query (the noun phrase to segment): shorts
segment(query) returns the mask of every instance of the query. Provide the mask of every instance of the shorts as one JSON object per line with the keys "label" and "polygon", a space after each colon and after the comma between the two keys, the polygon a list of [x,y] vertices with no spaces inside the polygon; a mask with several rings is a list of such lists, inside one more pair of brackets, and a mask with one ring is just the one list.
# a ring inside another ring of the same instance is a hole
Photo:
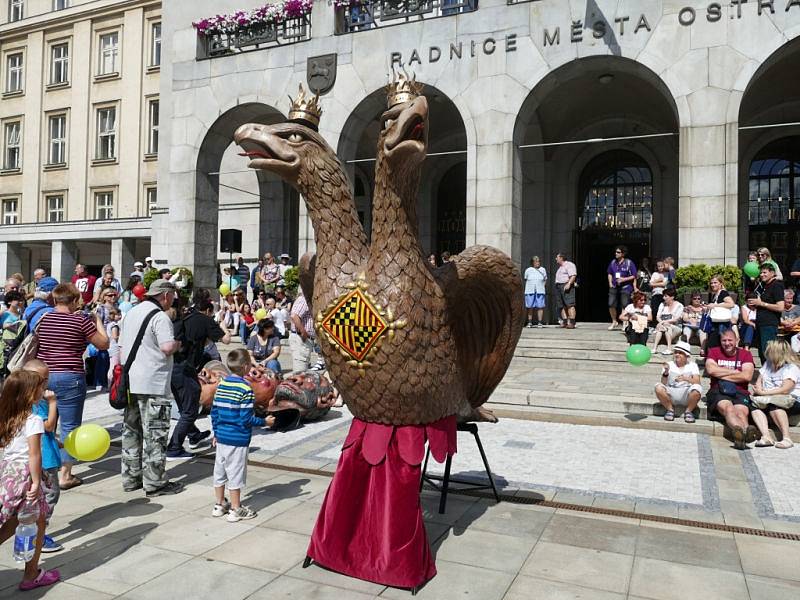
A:
{"label": "shorts", "polygon": [[665,389],[672,403],[675,404],[684,406],[688,404],[688,396],[691,391],[696,391],[702,395],[702,387],[698,384],[692,384],[688,386],[670,386],[659,383],[655,387],[656,390],[660,387]]}
{"label": "shorts", "polygon": [[48,508],[46,515],[48,524],[55,507],[59,500],[60,496],[60,486],[58,477],[59,467],[47,469],[42,469],[41,485],[45,494],[45,498]]}
{"label": "shorts", "polygon": [[[27,460],[5,461],[0,461],[0,527],[12,518],[16,517],[25,500],[25,496],[32,484]],[[39,514],[48,514],[48,509],[46,501],[44,488],[40,484],[38,498]]]}
{"label": "shorts", "polygon": [[657,324],[653,331],[662,331],[674,340],[681,336],[683,331],[681,327],[673,324],[668,326]]}
{"label": "shorts", "polygon": [[528,309],[543,309],[545,306],[545,294],[541,293],[535,293],[531,294],[525,294],[525,307]]}
{"label": "shorts", "polygon": [[557,295],[557,299],[560,307],[571,307],[575,305],[575,288],[574,284],[568,291],[565,291],[565,282],[556,284]]}
{"label": "shorts", "polygon": [[631,293],[624,288],[613,287],[609,288],[608,297],[608,308],[616,308],[618,299],[622,310],[630,303]]}
{"label": "shorts", "polygon": [[228,489],[239,490],[245,486],[246,482],[248,447],[231,446],[223,444],[217,443],[216,448],[216,454],[213,475],[213,483],[215,487],[226,486]]}
{"label": "shorts", "polygon": [[729,401],[734,405],[743,405],[749,408],[751,407],[750,395],[744,392],[738,391],[735,397],[733,397],[721,394],[717,389],[712,389],[707,393],[706,400],[709,417],[716,416],[716,405],[721,401],[725,400]]}

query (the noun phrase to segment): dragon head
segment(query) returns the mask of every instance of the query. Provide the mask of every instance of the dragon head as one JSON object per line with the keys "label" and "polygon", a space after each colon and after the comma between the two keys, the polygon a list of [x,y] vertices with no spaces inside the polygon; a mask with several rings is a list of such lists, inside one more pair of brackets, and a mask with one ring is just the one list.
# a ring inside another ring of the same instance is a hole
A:
{"label": "dragon head", "polygon": [[264,125],[255,123],[245,124],[238,128],[234,135],[234,140],[244,151],[239,154],[250,158],[249,168],[274,172],[290,183],[297,186],[303,165],[315,157],[325,160],[334,154],[321,135],[305,125],[293,121],[271,125]]}
{"label": "dragon head", "polygon": [[393,106],[383,113],[380,118],[381,128],[378,145],[380,154],[393,166],[417,167],[425,159],[428,145],[428,115],[429,109],[427,100],[425,96],[419,95],[407,101]]}

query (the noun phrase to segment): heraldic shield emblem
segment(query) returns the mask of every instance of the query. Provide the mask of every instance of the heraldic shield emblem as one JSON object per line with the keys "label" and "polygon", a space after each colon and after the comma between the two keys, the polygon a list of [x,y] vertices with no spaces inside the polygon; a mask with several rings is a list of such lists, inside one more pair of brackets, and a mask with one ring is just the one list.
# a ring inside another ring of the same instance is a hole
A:
{"label": "heraldic shield emblem", "polygon": [[330,91],[335,84],[337,69],[337,55],[334,53],[307,58],[307,83],[311,91],[322,95]]}

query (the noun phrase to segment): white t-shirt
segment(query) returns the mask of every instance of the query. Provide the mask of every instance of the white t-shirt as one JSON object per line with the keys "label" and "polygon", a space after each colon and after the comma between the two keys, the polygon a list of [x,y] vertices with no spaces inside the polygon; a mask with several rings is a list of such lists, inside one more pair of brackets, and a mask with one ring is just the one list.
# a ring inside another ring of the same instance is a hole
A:
{"label": "white t-shirt", "polygon": [[275,328],[279,334],[283,337],[286,331],[286,322],[289,318],[287,311],[285,309],[275,308],[270,312],[270,316],[275,324]]}
{"label": "white t-shirt", "polygon": [[698,366],[695,362],[690,361],[682,367],[678,367],[674,361],[669,361],[668,385],[671,387],[689,387],[692,383],[685,381],[676,381],[676,378],[683,375],[693,376],[695,375],[699,376],[700,374]]}
{"label": "white t-shirt", "polygon": [[545,294],[545,282],[547,278],[546,270],[542,267],[537,268],[529,267],[525,271],[524,275],[525,283],[525,294]]}
{"label": "white t-shirt", "polygon": [[658,271],[656,271],[651,274],[650,282],[652,293],[657,295],[662,294],[665,288],[667,281],[665,275]]}
{"label": "white t-shirt", "polygon": [[629,315],[639,315],[646,316],[649,320],[652,314],[651,308],[647,303],[641,308],[636,308],[633,303],[629,303],[624,309],[623,314]]}
{"label": "white t-shirt", "polygon": [[774,371],[771,367],[771,363],[767,362],[758,370],[762,378],[762,383],[765,390],[778,389],[786,378],[795,381],[795,387],[790,391],[790,395],[796,399],[800,399],[800,367],[791,363],[784,364],[778,371]]}
{"label": "white t-shirt", "polygon": [[671,320],[675,319],[680,320],[684,308],[682,304],[676,300],[673,303],[671,307],[667,307],[665,303],[662,303],[659,307],[657,313],[657,321]]}
{"label": "white t-shirt", "polygon": [[27,418],[22,428],[5,448],[4,455],[4,460],[9,461],[28,461],[29,456],[28,437],[38,434],[44,434],[44,424],[42,419],[38,415],[31,414]]}

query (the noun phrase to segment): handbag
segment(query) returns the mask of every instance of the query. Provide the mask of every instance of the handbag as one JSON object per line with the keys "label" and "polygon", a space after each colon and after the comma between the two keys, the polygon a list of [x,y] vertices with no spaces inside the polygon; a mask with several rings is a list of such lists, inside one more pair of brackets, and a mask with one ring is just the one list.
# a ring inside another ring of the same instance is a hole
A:
{"label": "handbag", "polygon": [[[39,346],[38,329],[44,319],[47,315],[47,313],[41,317],[32,331],[25,337],[17,348],[13,352],[9,358],[7,368],[9,372],[20,369],[30,360],[37,358]],[[30,321],[38,314],[48,306],[40,307],[31,317]]]}
{"label": "handbag", "polygon": [[119,364],[115,365],[112,376],[112,381],[109,387],[109,403],[112,408],[119,410],[126,408],[128,406],[130,394],[129,387],[129,372],[142,341],[146,328],[150,321],[160,310],[155,309],[145,317],[137,336],[132,346],[124,367]]}
{"label": "handbag", "polygon": [[726,308],[722,307],[713,307],[709,312],[709,316],[712,323],[731,323],[732,313],[731,309]]}
{"label": "handbag", "polygon": [[751,400],[759,409],[765,409],[770,404],[782,409],[787,410],[793,407],[796,401],[795,398],[787,394],[788,395],[762,396],[752,396]]}
{"label": "handbag", "polygon": [[699,330],[707,334],[712,332],[713,328],[713,322],[708,313],[703,313],[700,319],[699,324]]}
{"label": "handbag", "polygon": [[718,384],[718,389],[721,394],[727,396],[731,397],[735,397],[739,391],[735,383],[730,381],[720,380]]}

